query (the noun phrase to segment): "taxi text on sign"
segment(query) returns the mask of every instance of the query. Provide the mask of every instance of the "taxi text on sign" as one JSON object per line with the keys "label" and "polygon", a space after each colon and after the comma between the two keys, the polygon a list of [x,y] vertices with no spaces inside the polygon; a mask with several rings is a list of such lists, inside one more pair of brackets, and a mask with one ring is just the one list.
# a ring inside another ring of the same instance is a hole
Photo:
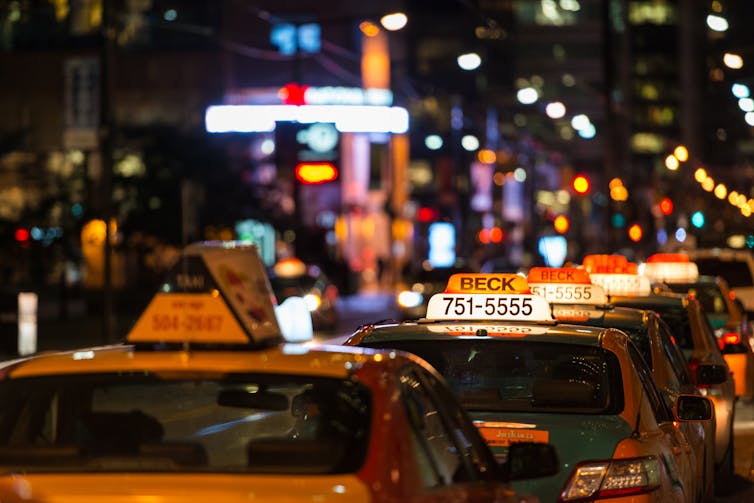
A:
{"label": "taxi text on sign", "polygon": [[274,297],[262,263],[256,248],[251,245],[231,245],[220,243],[200,243],[186,248],[181,259],[170,273],[162,292],[157,293],[128,336],[129,342],[188,342],[246,344],[282,339],[282,335],[274,311]]}

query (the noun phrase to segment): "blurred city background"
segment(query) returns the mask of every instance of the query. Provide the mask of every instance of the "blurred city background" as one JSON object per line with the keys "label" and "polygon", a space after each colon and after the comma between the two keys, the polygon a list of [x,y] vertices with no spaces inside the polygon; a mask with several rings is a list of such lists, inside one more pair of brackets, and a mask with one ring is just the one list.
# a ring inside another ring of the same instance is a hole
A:
{"label": "blurred city background", "polygon": [[699,247],[753,248],[754,102],[751,98],[754,2],[693,0],[423,0],[362,2],[334,1],[0,0],[0,260],[3,286],[2,327],[15,334],[17,292],[37,292],[41,336],[46,322],[102,318],[104,342],[115,339],[143,308],[184,244],[201,240],[253,240],[271,270],[280,259],[296,257],[332,282],[331,296],[394,291],[400,283],[434,267],[507,271],[539,264],[559,265],[588,253],[621,252],[638,261],[654,252]]}

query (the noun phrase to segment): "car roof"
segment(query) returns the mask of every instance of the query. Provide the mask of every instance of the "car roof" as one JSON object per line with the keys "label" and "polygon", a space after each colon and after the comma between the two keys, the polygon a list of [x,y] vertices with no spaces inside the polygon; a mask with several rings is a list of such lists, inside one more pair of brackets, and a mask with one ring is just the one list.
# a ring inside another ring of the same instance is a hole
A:
{"label": "car roof", "polygon": [[563,324],[542,324],[514,322],[499,322],[491,321],[452,321],[385,323],[365,326],[360,329],[363,336],[358,340],[348,340],[346,344],[381,343],[399,340],[433,340],[486,339],[543,342],[553,342],[597,347],[601,345],[603,334],[609,328]]}
{"label": "car roof", "polygon": [[610,296],[610,302],[622,306],[639,306],[645,309],[655,310],[670,307],[681,307],[685,306],[688,298],[687,294],[666,292],[658,293],[646,296]]}
{"label": "car roof", "polygon": [[399,351],[389,353],[389,357],[385,358],[385,351],[341,346],[307,346],[299,344],[285,344],[266,349],[246,351],[202,351],[144,350],[131,345],[124,344],[68,351],[43,353],[13,361],[4,367],[0,367],[0,380],[9,379],[69,374],[83,374],[145,371],[158,373],[166,372],[279,373],[338,378],[346,378],[356,369],[377,364],[389,367],[405,364],[409,361],[421,362],[419,358]]}

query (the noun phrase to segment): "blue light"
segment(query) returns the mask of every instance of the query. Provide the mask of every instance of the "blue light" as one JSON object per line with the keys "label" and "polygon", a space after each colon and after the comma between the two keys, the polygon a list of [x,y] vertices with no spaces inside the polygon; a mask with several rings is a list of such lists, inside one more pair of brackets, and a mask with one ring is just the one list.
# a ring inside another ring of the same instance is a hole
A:
{"label": "blue light", "polygon": [[73,217],[78,219],[79,218],[83,215],[83,207],[82,205],[78,203],[74,203],[71,207],[71,213]]}
{"label": "blue light", "polygon": [[455,248],[456,243],[455,236],[455,229],[453,224],[445,222],[435,222],[429,226],[429,247],[428,260],[433,267],[449,267],[454,265],[456,259]]}
{"label": "blue light", "polygon": [[663,245],[667,243],[668,235],[667,236],[667,231],[664,229],[660,229],[657,233],[657,241],[659,245]]}
{"label": "blue light", "polygon": [[561,236],[542,236],[538,242],[538,253],[544,258],[545,262],[548,267],[561,267],[565,261],[567,254],[567,241],[565,237]]}
{"label": "blue light", "polygon": [[589,139],[593,138],[596,134],[596,129],[594,125],[590,123],[588,126],[578,131],[579,136],[585,139]]}
{"label": "blue light", "polygon": [[319,25],[315,23],[310,23],[299,26],[298,31],[298,46],[302,52],[311,53],[318,53],[321,48],[321,30]]}
{"label": "blue light", "polygon": [[171,22],[176,20],[177,18],[177,11],[174,9],[169,9],[164,12],[164,13],[163,17],[165,21]]}
{"label": "blue light", "polygon": [[746,238],[746,244],[748,248],[754,248],[754,235],[748,235]]}
{"label": "blue light", "polygon": [[277,24],[272,27],[270,38],[270,42],[277,47],[280,53],[284,55],[293,55],[297,52],[296,27],[291,24]]}
{"label": "blue light", "polygon": [[684,242],[687,236],[686,230],[682,228],[678,228],[675,233],[675,237],[678,242]]}
{"label": "blue light", "polygon": [[623,228],[625,225],[625,218],[623,214],[619,213],[616,213],[612,215],[611,220],[612,226],[616,228]]}
{"label": "blue light", "polygon": [[694,227],[699,228],[703,227],[705,223],[705,219],[704,215],[701,211],[697,211],[691,215],[691,222]]}
{"label": "blue light", "polygon": [[731,91],[733,95],[737,98],[741,99],[742,98],[746,98],[750,97],[750,91],[749,87],[744,84],[736,83],[731,86]]}

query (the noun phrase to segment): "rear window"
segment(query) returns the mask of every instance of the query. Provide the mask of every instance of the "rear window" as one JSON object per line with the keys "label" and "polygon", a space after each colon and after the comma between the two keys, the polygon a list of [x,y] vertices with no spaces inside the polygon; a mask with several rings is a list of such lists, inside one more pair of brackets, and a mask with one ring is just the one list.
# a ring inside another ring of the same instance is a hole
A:
{"label": "rear window", "polygon": [[178,471],[301,474],[306,473],[347,473],[356,471],[362,465],[366,450],[371,405],[369,389],[355,381],[282,375],[258,375],[194,376],[190,379],[164,378],[142,373],[125,373],[27,378],[0,382],[0,466],[29,471],[114,472],[165,472]]}
{"label": "rear window", "polygon": [[730,287],[749,287],[754,286],[754,282],[752,278],[752,273],[749,269],[748,265],[745,261],[731,260],[721,260],[717,258],[697,258],[693,260],[696,262],[700,274],[714,276],[719,276],[725,279]]}
{"label": "rear window", "polygon": [[487,411],[604,414],[619,413],[623,407],[622,380],[618,361],[613,354],[602,349],[568,344],[478,340],[463,340],[399,341],[367,345],[371,347],[394,348],[411,352],[425,359],[442,374],[464,407],[470,411]]}
{"label": "rear window", "polygon": [[676,284],[670,284],[666,285],[674,292],[679,293],[688,293],[692,294],[700,301],[705,312],[709,314],[727,314],[728,312],[726,301],[718,286],[714,284],[707,284],[703,285],[699,284],[680,283]]}

